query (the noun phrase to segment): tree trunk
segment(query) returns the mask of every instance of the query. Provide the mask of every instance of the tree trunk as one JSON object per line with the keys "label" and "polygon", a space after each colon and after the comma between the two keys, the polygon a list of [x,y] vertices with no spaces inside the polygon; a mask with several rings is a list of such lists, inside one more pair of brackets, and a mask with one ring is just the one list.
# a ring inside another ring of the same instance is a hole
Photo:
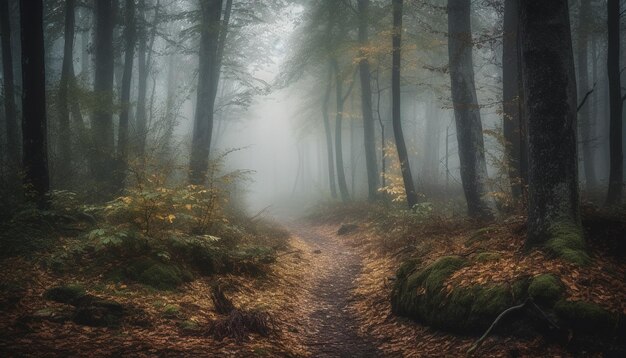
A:
{"label": "tree trunk", "polygon": [[518,32],[519,24],[519,0],[506,0],[504,12],[503,55],[502,61],[503,71],[503,131],[505,142],[505,153],[507,162],[512,195],[514,200],[520,200],[522,193],[522,189],[525,183],[521,175],[521,171],[522,150],[526,150],[522,145],[521,135],[524,135],[521,126],[521,80],[520,76]]}
{"label": "tree trunk", "polygon": [[528,233],[526,246],[530,247],[547,243],[565,230],[580,235],[580,222],[577,159],[576,112],[577,105],[576,84],[570,28],[568,4],[567,0],[554,0],[550,1],[521,1],[520,6],[520,33],[525,111],[527,115],[529,146],[529,184]]}
{"label": "tree trunk", "polygon": [[335,157],[338,183],[339,191],[343,202],[348,202],[350,199],[345,174],[343,159],[342,130],[342,124],[344,105],[343,89],[342,88],[343,80],[337,59],[332,59],[331,62],[334,68],[336,85],[335,92],[336,90],[336,107],[335,130]]}
{"label": "tree trunk", "polygon": [[20,160],[18,134],[18,124],[15,97],[12,47],[11,42],[11,30],[9,12],[8,0],[0,0],[0,21],[3,73],[3,87],[5,119],[6,125],[7,151],[9,163],[18,167]]}
{"label": "tree trunk", "polygon": [[[590,0],[581,0],[579,12],[578,47],[577,51],[578,63],[578,75],[577,79],[578,85],[578,98],[582,99],[591,88],[588,79],[588,38],[590,27],[590,22],[589,18],[591,10]],[[585,177],[586,189],[589,194],[596,185],[595,171],[594,164],[592,157],[593,149],[593,141],[592,130],[593,126],[590,109],[590,101],[587,101],[580,109],[578,113],[578,119],[579,127],[582,132],[581,138],[582,142],[583,162]]]}
{"label": "tree trunk", "polygon": [[487,174],[481,118],[476,94],[472,55],[472,38],[470,18],[470,0],[448,0],[448,30],[449,36],[448,43],[451,86],[457,134],[461,179],[468,207],[468,213],[471,217],[489,220],[492,216],[488,195],[487,180]]}
{"label": "tree trunk", "polygon": [[622,114],[623,99],[621,97],[620,68],[620,4],[619,0],[608,0],[607,4],[608,26],[608,45],[607,66],[609,85],[610,116],[609,121],[610,170],[609,179],[609,187],[606,201],[607,205],[619,205],[622,199],[623,179]]}
{"label": "tree trunk", "polygon": [[217,80],[219,43],[220,32],[219,26],[222,9],[222,1],[218,0],[200,1],[202,17],[199,57],[199,66],[197,96],[192,143],[190,164],[189,179],[192,184],[200,185],[205,182],[208,168],[209,152],[213,125],[215,97],[213,89],[217,88],[215,81]]}
{"label": "tree trunk", "polygon": [[113,16],[113,2],[109,0],[99,0],[94,2],[96,6],[95,65],[94,91],[98,97],[98,106],[94,111],[92,117],[92,128],[95,151],[92,169],[97,180],[101,182],[109,182],[113,176],[114,164],[114,132],[112,116],[113,96],[114,59],[113,42],[113,30],[115,22]]}
{"label": "tree trunk", "polygon": [[378,170],[376,160],[376,145],[372,104],[371,76],[370,69],[370,64],[367,55],[366,49],[369,44],[368,32],[369,12],[369,0],[358,0],[359,21],[358,36],[360,48],[359,55],[360,58],[359,65],[361,92],[362,114],[364,127],[364,140],[365,156],[368,185],[368,199],[371,201],[376,199],[378,195]]}
{"label": "tree trunk", "polygon": [[392,55],[392,121],[396,147],[398,155],[409,208],[413,208],[418,202],[418,198],[415,190],[410,167],[409,160],[401,124],[401,86],[400,82],[401,62],[401,43],[402,27],[403,5],[403,0],[393,0],[393,16]]}
{"label": "tree trunk", "polygon": [[[71,140],[72,137],[70,129],[70,108],[68,100],[69,89],[73,81],[73,53],[75,26],[75,0],[67,0],[65,4],[64,52],[61,76],[58,96],[59,134],[61,139],[59,145],[58,174],[60,178],[66,178],[71,177],[72,163]],[[61,180],[59,183],[61,187],[66,187],[67,181]]]}
{"label": "tree trunk", "polygon": [[137,137],[136,150],[138,157],[144,157],[146,138],[147,126],[146,105],[148,68],[147,67],[146,58],[148,43],[146,24],[146,9],[145,0],[139,0],[139,4],[140,14],[138,32],[138,88],[137,97],[136,120],[136,133]]}
{"label": "tree trunk", "polygon": [[124,67],[122,79],[121,96],[121,104],[122,106],[119,119],[118,138],[118,160],[120,166],[118,176],[118,184],[120,189],[123,185],[128,157],[128,137],[130,102],[130,98],[132,73],[136,40],[135,0],[125,0],[125,24],[124,39],[126,40],[125,47],[125,52]]}
{"label": "tree trunk", "polygon": [[24,182],[26,189],[34,198],[40,208],[47,208],[49,204],[47,197],[49,189],[48,159],[47,152],[47,134],[44,47],[43,24],[43,0],[20,1],[21,35],[22,63],[22,82],[23,86],[22,95],[23,117],[22,123]]}
{"label": "tree trunk", "polygon": [[333,70],[331,65],[329,62],[328,71],[328,77],[326,91],[325,91],[322,109],[323,120],[327,147],[327,151],[329,183],[332,198],[337,198],[337,194],[335,174],[334,166],[332,130],[331,130],[329,114],[329,104],[332,87]]}

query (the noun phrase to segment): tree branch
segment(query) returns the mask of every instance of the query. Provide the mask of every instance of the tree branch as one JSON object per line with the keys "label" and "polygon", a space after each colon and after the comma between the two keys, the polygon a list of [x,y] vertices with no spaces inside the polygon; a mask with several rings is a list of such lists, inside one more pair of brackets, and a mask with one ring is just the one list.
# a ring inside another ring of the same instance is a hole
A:
{"label": "tree branch", "polygon": [[577,110],[576,112],[578,113],[582,107],[583,107],[587,100],[590,95],[594,92],[596,85],[596,83],[595,82],[591,90],[588,91],[585,95],[581,103],[578,105]]}

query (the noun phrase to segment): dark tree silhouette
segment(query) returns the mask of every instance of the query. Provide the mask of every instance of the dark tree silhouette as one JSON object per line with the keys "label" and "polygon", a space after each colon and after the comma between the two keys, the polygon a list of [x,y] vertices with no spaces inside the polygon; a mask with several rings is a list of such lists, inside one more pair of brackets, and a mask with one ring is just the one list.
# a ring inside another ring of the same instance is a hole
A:
{"label": "dark tree silhouette", "polygon": [[476,94],[472,55],[472,40],[470,16],[470,0],[448,0],[448,45],[452,98],[456,124],[461,177],[469,213],[472,217],[488,219],[492,217],[491,209],[489,204],[487,184],[487,174],[481,117]]}
{"label": "dark tree silhouette", "polygon": [[358,0],[358,38],[360,47],[359,56],[359,67],[361,90],[361,95],[362,113],[364,128],[364,137],[365,159],[367,173],[368,193],[368,197],[370,201],[376,199],[378,195],[378,172],[376,154],[376,144],[374,126],[374,120],[372,104],[371,76],[370,65],[365,49],[369,44],[368,28],[369,20],[369,0]]}
{"label": "dark tree silhouette", "polygon": [[96,19],[95,46],[95,65],[94,90],[98,98],[98,105],[92,113],[92,132],[95,153],[93,153],[92,170],[95,178],[102,183],[110,182],[113,176],[114,166],[114,132],[112,115],[113,97],[114,64],[113,31],[115,22],[114,17],[113,0],[99,0],[94,2]]}
{"label": "dark tree silhouette", "polygon": [[118,138],[118,144],[117,148],[120,165],[118,176],[118,185],[123,186],[124,174],[128,157],[129,119],[131,83],[136,41],[135,0],[125,0],[125,28],[124,32],[125,46],[125,51],[124,68],[122,80],[121,99],[122,107],[119,119]]}
{"label": "dark tree silhouette", "polygon": [[546,243],[566,228],[573,230],[580,236],[580,218],[578,184],[576,120],[577,98],[575,73],[571,40],[568,4],[567,0],[540,1],[534,0],[520,2],[521,48],[525,111],[528,123],[529,153],[529,184],[528,235],[526,243],[528,247]]}
{"label": "dark tree silhouette", "polygon": [[48,206],[47,194],[49,190],[49,183],[47,145],[46,93],[45,84],[44,40],[43,31],[43,0],[20,1],[22,65],[22,98],[23,116],[22,127],[24,179],[27,195],[31,195],[41,209]]}
{"label": "dark tree silhouette", "polygon": [[414,207],[418,202],[417,194],[415,190],[409,162],[408,154],[404,138],[401,122],[401,94],[400,90],[401,52],[402,39],[401,41],[402,30],[403,0],[393,0],[393,13],[392,58],[392,122],[395,140],[407,199],[407,203],[410,208]]}
{"label": "dark tree silhouette", "polygon": [[621,95],[620,70],[620,4],[619,0],[608,0],[607,4],[608,28],[608,45],[607,66],[609,85],[610,119],[609,117],[610,132],[609,136],[610,160],[609,188],[606,201],[607,205],[619,205],[622,199],[623,183],[622,113],[623,99]]}
{"label": "dark tree silhouette", "polygon": [[3,86],[5,121],[6,125],[7,151],[9,162],[16,166],[20,162],[18,135],[18,122],[16,110],[12,49],[9,4],[9,0],[0,0],[0,18],[1,42],[3,73]]}

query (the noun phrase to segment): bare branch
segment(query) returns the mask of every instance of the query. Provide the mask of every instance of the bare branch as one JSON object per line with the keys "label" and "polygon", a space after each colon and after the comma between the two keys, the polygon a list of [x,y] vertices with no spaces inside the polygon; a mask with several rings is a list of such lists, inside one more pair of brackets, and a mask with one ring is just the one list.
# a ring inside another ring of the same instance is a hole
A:
{"label": "bare branch", "polygon": [[588,91],[585,95],[582,101],[578,106],[577,108],[577,112],[579,112],[582,107],[583,107],[587,100],[590,95],[594,92],[596,85],[596,83],[595,82],[591,90]]}

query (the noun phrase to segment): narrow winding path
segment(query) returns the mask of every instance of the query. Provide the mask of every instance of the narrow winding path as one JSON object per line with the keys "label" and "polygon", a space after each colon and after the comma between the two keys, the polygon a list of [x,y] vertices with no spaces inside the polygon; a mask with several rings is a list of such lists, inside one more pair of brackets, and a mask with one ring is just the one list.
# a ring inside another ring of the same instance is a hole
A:
{"label": "narrow winding path", "polygon": [[309,226],[287,225],[292,233],[306,242],[315,254],[312,274],[316,276],[313,278],[312,303],[310,320],[314,327],[307,327],[305,335],[305,343],[308,347],[312,357],[379,357],[380,353],[368,339],[358,333],[358,322],[349,310],[350,298],[350,292],[355,286],[355,280],[361,269],[361,258],[355,253],[336,236],[325,234]]}

